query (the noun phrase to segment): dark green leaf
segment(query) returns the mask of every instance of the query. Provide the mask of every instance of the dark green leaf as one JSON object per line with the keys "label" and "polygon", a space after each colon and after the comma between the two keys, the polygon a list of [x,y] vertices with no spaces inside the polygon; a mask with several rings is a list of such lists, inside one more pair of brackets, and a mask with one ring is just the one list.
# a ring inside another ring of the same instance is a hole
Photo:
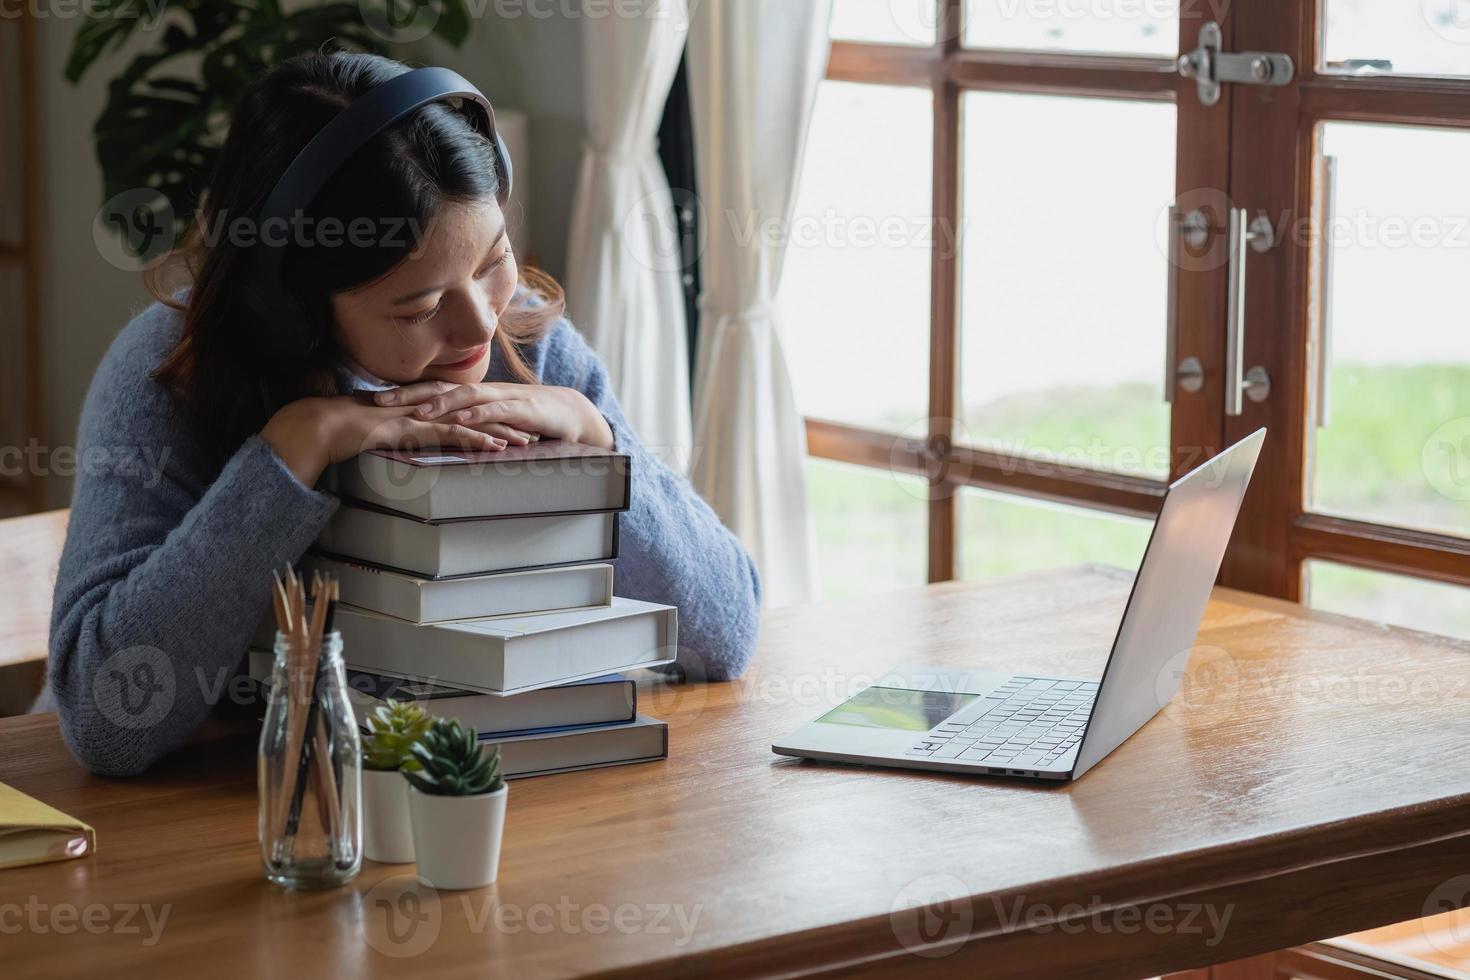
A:
{"label": "dark green leaf", "polygon": [[463,0],[439,0],[441,9],[439,18],[434,26],[434,34],[457,48],[461,46],[467,37],[470,29],[470,19]]}
{"label": "dark green leaf", "polygon": [[[363,14],[403,0],[367,0],[366,4],[335,2],[284,12],[276,0],[95,0],[74,35],[64,73],[73,84],[104,55],[139,37],[138,26],[147,25],[149,45],[109,81],[106,105],[94,126],[96,154],[103,171],[105,198],[138,186],[157,188],[172,204],[180,237],[192,222],[199,195],[215,166],[234,106],[250,83],[286,57],[312,50],[359,50],[386,54],[384,39],[369,29]],[[434,33],[452,44],[461,45],[470,27],[464,0],[430,0],[440,12]],[[471,734],[459,757],[478,748]]]}

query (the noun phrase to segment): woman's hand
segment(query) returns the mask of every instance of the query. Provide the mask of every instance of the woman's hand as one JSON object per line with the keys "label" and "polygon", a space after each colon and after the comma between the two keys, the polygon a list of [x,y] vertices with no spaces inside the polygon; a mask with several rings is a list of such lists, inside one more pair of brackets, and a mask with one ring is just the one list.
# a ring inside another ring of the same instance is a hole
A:
{"label": "woman's hand", "polygon": [[327,465],[350,459],[367,450],[384,449],[453,448],[471,450],[501,450],[507,447],[507,439],[448,420],[428,420],[415,416],[413,405],[382,406],[357,396],[305,398],[291,403],[278,410],[259,434],[269,444],[304,485],[314,486]]}
{"label": "woman's hand", "polygon": [[614,436],[606,420],[585,395],[573,388],[512,383],[485,383],[457,385],[442,381],[423,382],[376,394],[375,401],[381,406],[397,408],[411,406],[416,419],[463,426],[502,438],[515,445],[523,445],[536,435],[572,441],[610,450],[614,448]]}

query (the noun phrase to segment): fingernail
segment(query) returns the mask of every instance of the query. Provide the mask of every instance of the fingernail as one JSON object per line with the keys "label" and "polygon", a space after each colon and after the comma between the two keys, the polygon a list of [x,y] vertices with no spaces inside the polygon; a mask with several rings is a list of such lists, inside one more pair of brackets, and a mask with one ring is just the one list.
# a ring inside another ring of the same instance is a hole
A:
{"label": "fingernail", "polygon": [[455,420],[458,422],[467,422],[470,418],[470,412],[466,410],[455,413]]}
{"label": "fingernail", "polygon": [[416,406],[415,413],[418,417],[425,418],[429,417],[432,413],[433,407],[432,403],[426,403]]}
{"label": "fingernail", "polygon": [[379,405],[389,405],[393,403],[397,400],[397,393],[394,391],[384,391],[379,393],[375,396]]}

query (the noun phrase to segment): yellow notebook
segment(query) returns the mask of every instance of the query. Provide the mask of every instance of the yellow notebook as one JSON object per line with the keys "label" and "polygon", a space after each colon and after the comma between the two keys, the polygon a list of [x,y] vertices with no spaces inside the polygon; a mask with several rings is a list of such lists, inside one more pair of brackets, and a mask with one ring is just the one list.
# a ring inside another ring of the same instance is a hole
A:
{"label": "yellow notebook", "polygon": [[0,869],[81,857],[95,850],[94,828],[0,782]]}

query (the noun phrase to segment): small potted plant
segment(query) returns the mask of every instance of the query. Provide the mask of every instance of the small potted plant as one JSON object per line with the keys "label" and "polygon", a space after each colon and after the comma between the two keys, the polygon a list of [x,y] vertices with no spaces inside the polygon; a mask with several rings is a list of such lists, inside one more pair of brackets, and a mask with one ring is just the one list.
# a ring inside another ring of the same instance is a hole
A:
{"label": "small potted plant", "polygon": [[419,876],[441,889],[468,889],[488,885],[497,877],[508,789],[500,775],[499,746],[485,747],[478,742],[474,729],[464,727],[457,719],[434,719],[411,749],[416,768],[402,770],[408,782],[412,828]]}
{"label": "small potted plant", "polygon": [[418,763],[411,754],[413,744],[429,729],[430,719],[418,706],[390,700],[366,717],[367,733],[363,740],[363,807],[364,854],[368,859],[384,863],[408,863],[416,860],[408,798],[408,786],[400,775],[400,769],[417,767]]}

